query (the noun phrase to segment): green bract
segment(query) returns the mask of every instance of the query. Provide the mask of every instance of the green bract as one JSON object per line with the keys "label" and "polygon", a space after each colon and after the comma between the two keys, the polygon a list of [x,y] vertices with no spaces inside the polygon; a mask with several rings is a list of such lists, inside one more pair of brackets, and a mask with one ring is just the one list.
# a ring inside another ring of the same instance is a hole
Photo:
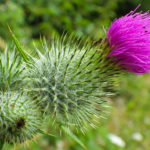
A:
{"label": "green bract", "polygon": [[118,69],[109,60],[106,56],[108,52],[107,44],[103,41],[101,44],[101,48],[93,45],[87,41],[83,43],[83,41],[77,40],[77,41],[72,38],[64,38],[54,40],[48,45],[43,43],[43,49],[37,50],[38,57],[33,57],[33,62],[30,66],[28,75],[29,75],[30,92],[38,102],[43,109],[49,117],[54,118],[58,124],[69,127],[75,127],[82,130],[88,126],[95,126],[96,122],[103,116],[106,105],[107,106],[104,100],[104,97],[111,94],[111,90],[115,75],[118,73]]}
{"label": "green bract", "polygon": [[13,143],[22,142],[33,137],[38,132],[41,125],[42,116],[41,115],[40,111],[33,101],[31,101],[31,99],[29,97],[22,94],[12,92],[8,92],[4,93],[0,92],[0,140],[2,137],[2,140],[9,143]]}
{"label": "green bract", "polygon": [[22,60],[20,56],[18,56],[18,54],[15,49],[11,50],[7,49],[3,52],[0,52],[0,91],[13,90],[20,89],[23,82],[23,80],[25,77],[25,72],[24,74],[25,68],[25,64]]}

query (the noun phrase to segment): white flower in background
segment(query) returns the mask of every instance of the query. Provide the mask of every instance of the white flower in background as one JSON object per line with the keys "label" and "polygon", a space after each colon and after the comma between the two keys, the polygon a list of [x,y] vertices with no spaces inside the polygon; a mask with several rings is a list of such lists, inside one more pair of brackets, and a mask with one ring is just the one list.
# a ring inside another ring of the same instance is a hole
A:
{"label": "white flower in background", "polygon": [[142,141],[143,137],[141,134],[142,133],[136,132],[132,134],[132,139],[134,139],[136,141]]}
{"label": "white flower in background", "polygon": [[108,138],[111,142],[112,143],[120,147],[125,147],[126,144],[124,140],[123,142],[123,139],[120,137],[114,134],[110,134],[109,133]]}

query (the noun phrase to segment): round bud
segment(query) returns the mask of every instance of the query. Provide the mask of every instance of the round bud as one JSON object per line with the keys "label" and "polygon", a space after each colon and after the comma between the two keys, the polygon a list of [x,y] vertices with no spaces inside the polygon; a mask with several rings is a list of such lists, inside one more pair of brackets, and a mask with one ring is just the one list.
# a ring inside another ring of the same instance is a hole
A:
{"label": "round bud", "polygon": [[[58,123],[65,126],[70,127],[77,127],[77,129],[83,129],[90,125],[91,126],[95,126],[96,122],[103,116],[106,104],[104,99],[107,95],[111,93],[111,90],[114,76],[118,73],[118,70],[110,64],[106,57],[106,52],[99,48],[93,46],[87,42],[79,44],[71,39],[66,39],[62,38],[61,40],[52,41],[50,45],[43,44],[43,49],[37,50],[38,58],[33,58],[34,63],[31,66],[29,73],[28,72],[31,92],[39,102],[39,103],[48,114]],[[105,42],[101,46],[107,48]]]}
{"label": "round bud", "polygon": [[10,143],[13,143],[22,142],[28,139],[31,139],[38,131],[41,125],[41,113],[40,111],[34,103],[34,102],[31,101],[29,97],[22,94],[9,92],[3,93],[1,91],[0,96],[0,137],[3,137],[3,141]]}

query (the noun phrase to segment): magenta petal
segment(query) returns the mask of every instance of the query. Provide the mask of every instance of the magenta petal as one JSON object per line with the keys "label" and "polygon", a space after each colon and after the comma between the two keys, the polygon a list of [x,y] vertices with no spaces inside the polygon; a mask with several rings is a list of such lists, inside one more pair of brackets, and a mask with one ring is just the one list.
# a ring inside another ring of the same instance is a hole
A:
{"label": "magenta petal", "polygon": [[113,60],[119,61],[118,64],[126,68],[126,71],[137,73],[149,73],[150,71],[150,16],[149,12],[143,13],[134,13],[134,11],[131,11],[130,13],[118,19],[114,20],[111,25],[108,31],[107,35],[107,39],[110,46],[112,50],[111,51],[108,56],[108,57],[112,57],[113,55]]}

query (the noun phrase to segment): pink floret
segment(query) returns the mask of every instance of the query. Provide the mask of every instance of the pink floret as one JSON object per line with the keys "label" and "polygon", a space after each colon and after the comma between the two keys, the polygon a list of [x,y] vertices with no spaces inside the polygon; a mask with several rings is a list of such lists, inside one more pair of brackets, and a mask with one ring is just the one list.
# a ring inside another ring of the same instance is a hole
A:
{"label": "pink floret", "polygon": [[149,12],[143,13],[134,13],[134,11],[131,11],[130,13],[118,19],[114,20],[111,25],[108,31],[107,35],[107,39],[112,50],[111,51],[108,56],[111,57],[118,62],[118,64],[124,67],[126,71],[137,73],[150,73],[150,16]]}

